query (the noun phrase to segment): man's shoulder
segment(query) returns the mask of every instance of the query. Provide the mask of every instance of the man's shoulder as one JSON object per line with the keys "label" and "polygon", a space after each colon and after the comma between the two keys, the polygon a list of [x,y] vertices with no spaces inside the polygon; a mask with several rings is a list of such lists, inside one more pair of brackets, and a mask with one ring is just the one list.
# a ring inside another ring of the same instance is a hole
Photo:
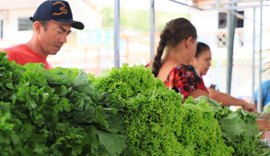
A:
{"label": "man's shoulder", "polygon": [[24,44],[18,44],[20,45],[16,45],[12,47],[9,47],[2,50],[7,53],[8,58],[11,62],[11,60],[15,60],[17,62],[19,60],[28,53],[28,50],[26,45]]}
{"label": "man's shoulder", "polygon": [[24,44],[21,44],[17,45],[3,49],[5,51],[9,53],[15,53],[23,51],[21,50],[25,51],[26,49],[26,45]]}

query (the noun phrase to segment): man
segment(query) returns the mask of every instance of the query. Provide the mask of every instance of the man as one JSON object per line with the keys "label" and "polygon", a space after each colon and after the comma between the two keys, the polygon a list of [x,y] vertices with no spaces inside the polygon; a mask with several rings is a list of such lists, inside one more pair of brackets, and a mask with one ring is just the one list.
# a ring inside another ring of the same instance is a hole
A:
{"label": "man", "polygon": [[29,42],[5,49],[3,50],[7,51],[8,59],[11,61],[15,61],[19,64],[24,65],[27,63],[42,63],[47,70],[53,67],[47,62],[47,55],[55,55],[60,50],[63,45],[67,40],[67,36],[71,33],[71,27],[82,30],[84,28],[84,24],[78,21],[74,21],[71,9],[67,1],[57,0],[46,0],[38,7],[34,15],[30,19],[33,23],[33,34],[31,39]]}

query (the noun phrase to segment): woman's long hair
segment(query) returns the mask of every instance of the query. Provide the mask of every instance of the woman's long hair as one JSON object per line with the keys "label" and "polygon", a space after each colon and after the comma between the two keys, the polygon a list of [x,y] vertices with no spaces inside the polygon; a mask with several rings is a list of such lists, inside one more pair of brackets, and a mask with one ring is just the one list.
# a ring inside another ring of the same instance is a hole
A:
{"label": "woman's long hair", "polygon": [[177,18],[168,22],[160,35],[160,39],[159,44],[157,48],[157,53],[156,53],[152,67],[152,72],[156,78],[162,65],[162,61],[161,58],[162,58],[163,52],[166,46],[174,47],[183,40],[189,38],[187,37],[192,37],[193,39],[197,39],[197,33],[196,29],[190,21],[184,18]]}

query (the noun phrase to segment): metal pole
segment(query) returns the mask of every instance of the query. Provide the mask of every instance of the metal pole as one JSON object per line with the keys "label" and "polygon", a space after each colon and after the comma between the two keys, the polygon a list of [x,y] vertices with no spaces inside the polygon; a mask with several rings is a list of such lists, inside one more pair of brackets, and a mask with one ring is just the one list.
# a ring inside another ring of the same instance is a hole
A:
{"label": "metal pole", "polygon": [[256,35],[256,20],[255,22],[256,16],[256,7],[254,7],[253,10],[253,44],[252,59],[252,95],[251,93],[252,97],[252,103],[255,103],[255,97],[254,93],[255,89],[255,74],[256,76],[255,71],[255,51],[256,37],[255,39]]}
{"label": "metal pole", "polygon": [[258,92],[258,96],[257,111],[260,112],[262,111],[262,74],[261,76],[262,72],[262,18],[263,12],[262,14],[263,8],[263,0],[261,0],[260,15],[260,39],[259,54],[259,77]]}
{"label": "metal pole", "polygon": [[3,33],[4,27],[3,29],[4,25],[3,27],[3,21],[4,20],[0,19],[0,39],[3,39]]}
{"label": "metal pole", "polygon": [[119,47],[120,43],[120,0],[115,0],[114,13],[114,67],[119,68],[120,66],[120,57],[119,53],[120,53]]}
{"label": "metal pole", "polygon": [[155,48],[154,50],[155,46],[155,0],[150,0],[150,60],[153,60],[154,58]]}
{"label": "metal pole", "polygon": [[228,47],[227,64],[227,85],[226,90],[227,88],[227,93],[230,94],[231,88],[232,71],[233,65],[233,56],[234,42],[235,28],[236,18],[234,14],[234,10],[229,10],[229,12],[227,16],[228,18],[228,25],[229,23],[228,32]]}

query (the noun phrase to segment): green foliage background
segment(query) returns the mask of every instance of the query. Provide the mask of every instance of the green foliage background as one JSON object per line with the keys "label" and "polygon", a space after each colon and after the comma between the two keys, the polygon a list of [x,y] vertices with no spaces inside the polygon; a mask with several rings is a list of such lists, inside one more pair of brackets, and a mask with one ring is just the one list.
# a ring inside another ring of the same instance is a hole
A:
{"label": "green foliage background", "polygon": [[[149,12],[148,10],[136,9],[130,9],[128,10],[124,8],[121,8],[120,16],[121,28],[124,29],[134,30],[138,31],[147,32],[149,31],[150,27],[149,28],[150,22]],[[170,20],[175,17],[184,17],[189,18],[189,15],[187,14],[171,13],[159,11],[156,11],[156,30],[160,32],[163,28],[165,23],[166,23]],[[101,9],[101,12],[103,20],[103,26],[106,27],[113,27],[114,25],[114,8],[110,7],[105,7]]]}

